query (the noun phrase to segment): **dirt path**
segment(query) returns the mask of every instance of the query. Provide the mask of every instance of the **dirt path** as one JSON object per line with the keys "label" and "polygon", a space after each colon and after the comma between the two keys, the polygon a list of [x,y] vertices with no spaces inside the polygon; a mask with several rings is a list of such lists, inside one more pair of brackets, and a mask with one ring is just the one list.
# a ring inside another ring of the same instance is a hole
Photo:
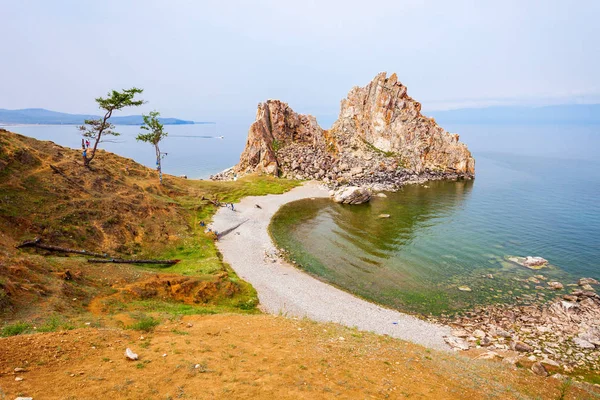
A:
{"label": "dirt path", "polygon": [[432,348],[449,350],[442,337],[451,333],[449,328],[426,322],[411,316],[375,305],[320,281],[303,272],[281,259],[274,260],[266,255],[274,253],[275,247],[268,233],[268,226],[273,215],[284,204],[298,199],[317,197],[327,197],[328,193],[326,189],[315,183],[308,183],[284,194],[244,198],[240,203],[235,205],[235,212],[227,208],[220,209],[215,216],[211,227],[219,231],[224,231],[244,221],[235,231],[223,237],[217,244],[224,257],[224,261],[230,264],[237,273],[256,288],[262,307],[267,313],[309,318],[316,321],[333,322],[406,340]]}

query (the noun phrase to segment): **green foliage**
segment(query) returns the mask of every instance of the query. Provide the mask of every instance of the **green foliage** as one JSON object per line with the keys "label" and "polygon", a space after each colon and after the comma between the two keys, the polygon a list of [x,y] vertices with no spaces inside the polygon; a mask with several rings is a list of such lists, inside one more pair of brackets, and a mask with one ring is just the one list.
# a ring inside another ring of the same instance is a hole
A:
{"label": "green foliage", "polygon": [[85,137],[95,141],[91,153],[84,156],[84,162],[87,167],[94,158],[97,147],[103,135],[119,136],[119,133],[114,131],[114,125],[108,122],[114,111],[117,111],[127,107],[139,106],[145,103],[143,100],[135,100],[135,96],[142,93],[144,89],[134,88],[118,91],[114,90],[108,94],[106,98],[100,97],[95,99],[101,109],[105,111],[104,117],[92,120],[85,120],[83,125],[78,127],[81,134]]}
{"label": "green foliage", "polygon": [[159,118],[160,113],[156,111],[152,111],[147,115],[142,115],[144,123],[140,128],[143,130],[148,131],[148,133],[139,133],[135,140],[146,142],[157,146],[160,141],[168,135],[168,133],[164,131],[164,127],[162,123],[161,124]]}
{"label": "green foliage", "polygon": [[23,322],[16,322],[16,323],[8,325],[2,328],[1,336],[4,337],[19,335],[31,332],[32,328],[30,324]]}
{"label": "green foliage", "polygon": [[159,321],[150,316],[142,315],[139,320],[135,323],[127,327],[127,329],[136,330],[147,332],[153,331],[155,327],[161,323]]}
{"label": "green foliage", "polygon": [[156,154],[157,168],[159,175],[159,180],[162,185],[162,171],[161,160],[163,157],[159,147],[159,142],[169,134],[164,131],[164,127],[158,118],[160,113],[156,111],[152,111],[147,115],[143,115],[144,124],[141,127],[142,130],[149,131],[146,133],[139,133],[135,140],[146,142],[154,145]]}
{"label": "green foliage", "polygon": [[272,146],[273,151],[277,152],[277,151],[283,147],[283,143],[280,141],[276,139],[273,139]]}

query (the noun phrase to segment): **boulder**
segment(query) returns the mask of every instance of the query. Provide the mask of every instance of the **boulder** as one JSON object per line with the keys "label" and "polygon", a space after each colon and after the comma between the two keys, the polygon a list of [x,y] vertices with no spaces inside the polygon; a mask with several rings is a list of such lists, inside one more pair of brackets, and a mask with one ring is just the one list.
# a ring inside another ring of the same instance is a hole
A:
{"label": "boulder", "polygon": [[335,191],[332,196],[334,202],[344,204],[360,204],[368,202],[371,198],[371,193],[367,189],[353,186],[348,186]]}

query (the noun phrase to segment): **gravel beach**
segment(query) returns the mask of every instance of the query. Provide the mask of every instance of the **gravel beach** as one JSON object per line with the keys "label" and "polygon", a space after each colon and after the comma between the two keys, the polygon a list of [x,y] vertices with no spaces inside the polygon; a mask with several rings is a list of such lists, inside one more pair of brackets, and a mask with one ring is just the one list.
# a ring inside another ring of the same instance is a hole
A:
{"label": "gravel beach", "polygon": [[219,240],[216,245],[222,253],[225,262],[229,263],[239,276],[253,285],[257,291],[262,310],[272,314],[281,314],[292,317],[305,317],[317,321],[339,323],[343,325],[390,336],[437,349],[450,350],[442,337],[450,334],[450,328],[430,323],[408,315],[373,304],[318,280],[291,265],[286,261],[275,256],[276,249],[268,232],[268,225],[275,212],[285,203],[305,198],[328,197],[328,190],[318,183],[309,182],[284,194],[247,197],[235,206],[235,212],[228,208],[222,208],[215,214],[211,228],[218,231],[223,232],[241,223],[239,227]]}

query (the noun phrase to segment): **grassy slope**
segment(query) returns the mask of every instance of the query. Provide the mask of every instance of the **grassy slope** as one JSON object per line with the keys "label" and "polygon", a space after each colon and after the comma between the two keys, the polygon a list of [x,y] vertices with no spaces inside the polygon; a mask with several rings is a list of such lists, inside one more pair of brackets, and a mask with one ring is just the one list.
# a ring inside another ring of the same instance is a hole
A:
{"label": "grassy slope", "polygon": [[[199,225],[200,221],[208,222],[216,209],[206,198],[234,202],[244,196],[284,192],[298,183],[266,177],[250,177],[234,182],[221,183],[187,180],[168,176],[162,186],[158,184],[156,172],[127,159],[102,151],[98,154],[91,171],[82,167],[77,151],[0,130],[0,275],[0,310],[5,320],[25,319],[33,321],[46,314],[76,315],[91,309],[102,314],[130,311],[156,311],[194,313],[229,311],[252,311],[257,303],[255,289],[239,279],[231,269],[223,263],[210,235]],[[104,253],[122,257],[182,259],[180,263],[169,268],[134,267],[123,265],[89,265],[84,257],[44,256],[38,251],[13,249],[17,243],[40,236],[46,243]],[[171,281],[187,275],[180,292],[168,291]],[[60,277],[67,270],[77,276],[66,281]],[[54,172],[51,165],[62,171],[64,175]],[[154,280],[157,276],[164,278],[157,284]]]}

